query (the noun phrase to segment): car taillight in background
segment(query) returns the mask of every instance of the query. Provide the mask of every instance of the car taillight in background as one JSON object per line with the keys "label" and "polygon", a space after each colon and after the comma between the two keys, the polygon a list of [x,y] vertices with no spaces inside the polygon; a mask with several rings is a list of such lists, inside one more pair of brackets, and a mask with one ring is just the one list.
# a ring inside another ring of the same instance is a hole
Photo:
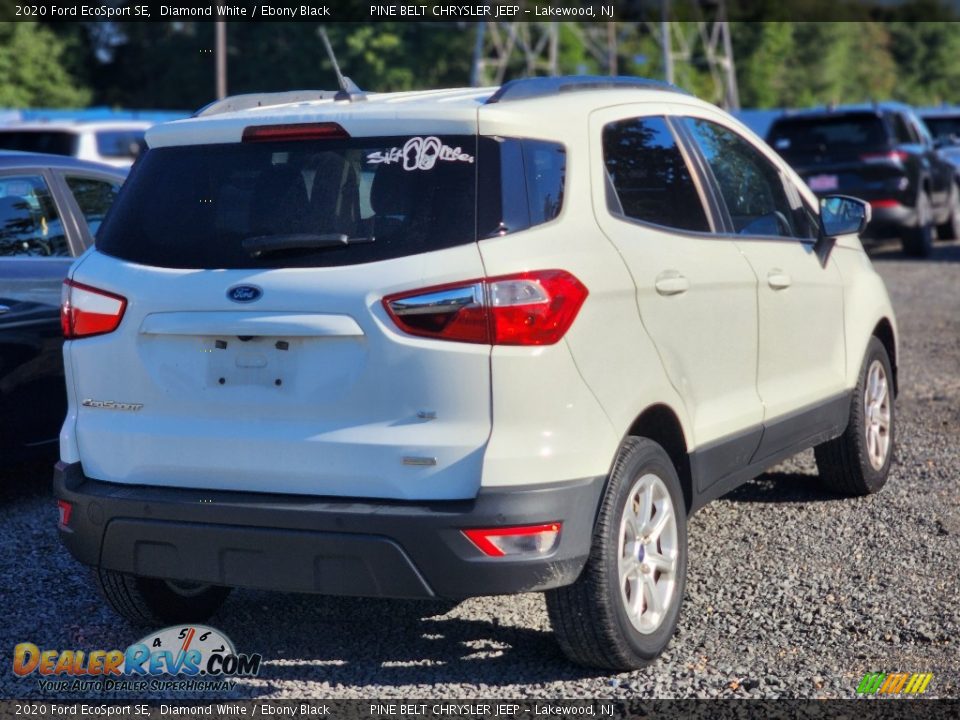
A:
{"label": "car taillight in background", "polygon": [[909,154],[903,151],[896,150],[882,153],[875,153],[865,154],[860,156],[861,161],[868,163],[883,163],[900,164],[908,158]]}
{"label": "car taillight in background", "polygon": [[62,287],[61,298],[61,327],[65,339],[74,339],[110,333],[118,327],[125,311],[127,301],[124,297],[65,279]]}
{"label": "car taillight in background", "polygon": [[383,301],[386,311],[401,330],[412,335],[454,341],[496,345],[550,345],[559,341],[571,326],[588,294],[587,288],[573,275],[563,270],[542,270],[426,288],[387,296]]}

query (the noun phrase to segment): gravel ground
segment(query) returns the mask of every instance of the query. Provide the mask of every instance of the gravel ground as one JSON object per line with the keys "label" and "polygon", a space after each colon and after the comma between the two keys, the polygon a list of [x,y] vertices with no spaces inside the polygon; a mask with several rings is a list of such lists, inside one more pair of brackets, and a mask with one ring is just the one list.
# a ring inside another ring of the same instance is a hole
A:
{"label": "gravel ground", "polygon": [[[749,697],[850,698],[864,672],[934,672],[927,697],[958,697],[960,620],[960,503],[956,485],[960,472],[960,244],[938,245],[932,261],[906,261],[892,247],[874,250],[876,265],[888,284],[898,316],[902,338],[899,458],[885,491],[867,499],[838,499],[820,491],[811,452],[798,456],[701,511],[690,523],[690,570],[679,632],[662,659],[642,671],[617,675],[588,671],[566,663],[553,641],[540,595],[474,599],[453,608],[428,604],[333,599],[238,590],[211,623],[228,633],[241,652],[261,652],[266,662],[259,678],[240,682],[235,697],[556,698],[589,697]],[[8,669],[14,643],[30,641],[47,648],[123,648],[144,634],[114,617],[99,601],[84,571],[67,554],[57,541],[46,463],[0,470],[0,606],[6,614],[0,630],[0,699],[39,696],[35,680],[18,680]]]}

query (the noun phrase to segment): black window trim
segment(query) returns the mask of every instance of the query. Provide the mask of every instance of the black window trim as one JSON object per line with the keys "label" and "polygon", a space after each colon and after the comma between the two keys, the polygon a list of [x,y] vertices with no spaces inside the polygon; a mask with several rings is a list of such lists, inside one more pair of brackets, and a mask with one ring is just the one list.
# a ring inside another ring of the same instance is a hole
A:
{"label": "black window trim", "polygon": [[85,216],[75,199],[67,181],[67,177],[76,177],[101,181],[118,185],[121,189],[126,178],[122,178],[106,173],[84,168],[73,169],[65,168],[58,168],[53,172],[60,189],[64,196],[63,205],[68,205],[79,246],[79,250],[76,255],[82,254],[86,249],[94,245],[94,238],[90,232]]}
{"label": "black window trim", "polygon": [[[622,206],[607,168],[601,139],[601,168],[604,174],[605,211],[614,220],[671,234],[676,234],[695,239],[708,239],[717,237],[721,226],[721,218],[718,212],[719,207],[713,201],[711,197],[713,190],[709,190],[702,175],[694,163],[683,140],[680,136],[670,114],[662,112],[654,112],[646,114],[635,114],[609,120],[600,128],[601,136],[608,125],[620,122],[653,118],[663,119],[674,139],[684,161],[689,171],[710,229],[706,231],[698,231],[664,225],[631,217],[622,212]],[[621,207],[621,213],[614,212],[613,204]]]}
{"label": "black window trim", "polygon": [[[714,119],[687,115],[676,114],[671,116],[677,127],[681,129],[684,142],[690,146],[690,151],[697,159],[698,171],[703,173],[706,182],[711,189],[711,194],[719,208],[720,215],[723,219],[723,230],[715,233],[715,238],[727,240],[797,242],[813,246],[818,239],[776,235],[748,234],[737,233],[734,228],[731,216],[721,193],[719,183],[695,139],[683,121],[688,119],[712,122],[735,134],[773,164],[778,174],[785,194],[790,198],[790,181],[776,162],[767,157],[764,152],[736,129]],[[819,216],[819,212],[810,210],[798,188],[793,188],[803,207],[812,212],[814,216]]]}

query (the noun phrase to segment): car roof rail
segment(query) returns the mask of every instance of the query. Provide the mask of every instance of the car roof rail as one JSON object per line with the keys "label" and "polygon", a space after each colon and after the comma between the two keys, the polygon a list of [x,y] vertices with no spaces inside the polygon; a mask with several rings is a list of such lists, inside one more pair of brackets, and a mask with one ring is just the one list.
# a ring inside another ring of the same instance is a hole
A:
{"label": "car roof rail", "polygon": [[227,97],[210,103],[196,111],[191,117],[206,117],[223,113],[241,111],[259,107],[331,99],[335,99],[341,91],[335,90],[299,90],[279,92],[244,94]]}
{"label": "car roof rail", "polygon": [[485,102],[488,104],[552,96],[560,93],[600,89],[640,89],[669,91],[691,96],[688,92],[670,83],[648,78],[624,76],[557,76],[553,77],[534,77],[515,79],[504,84]]}

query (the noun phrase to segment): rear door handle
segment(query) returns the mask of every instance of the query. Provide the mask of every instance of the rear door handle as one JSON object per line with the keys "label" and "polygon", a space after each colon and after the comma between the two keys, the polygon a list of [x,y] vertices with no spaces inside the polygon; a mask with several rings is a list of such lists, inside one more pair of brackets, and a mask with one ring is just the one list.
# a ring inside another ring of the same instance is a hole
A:
{"label": "rear door handle", "polygon": [[792,282],[790,275],[779,269],[773,269],[768,272],[767,278],[769,286],[775,290],[785,289],[791,286]]}
{"label": "rear door handle", "polygon": [[674,270],[668,270],[658,275],[655,281],[655,287],[657,292],[662,295],[667,296],[681,294],[687,291],[690,286],[689,282],[685,276]]}

